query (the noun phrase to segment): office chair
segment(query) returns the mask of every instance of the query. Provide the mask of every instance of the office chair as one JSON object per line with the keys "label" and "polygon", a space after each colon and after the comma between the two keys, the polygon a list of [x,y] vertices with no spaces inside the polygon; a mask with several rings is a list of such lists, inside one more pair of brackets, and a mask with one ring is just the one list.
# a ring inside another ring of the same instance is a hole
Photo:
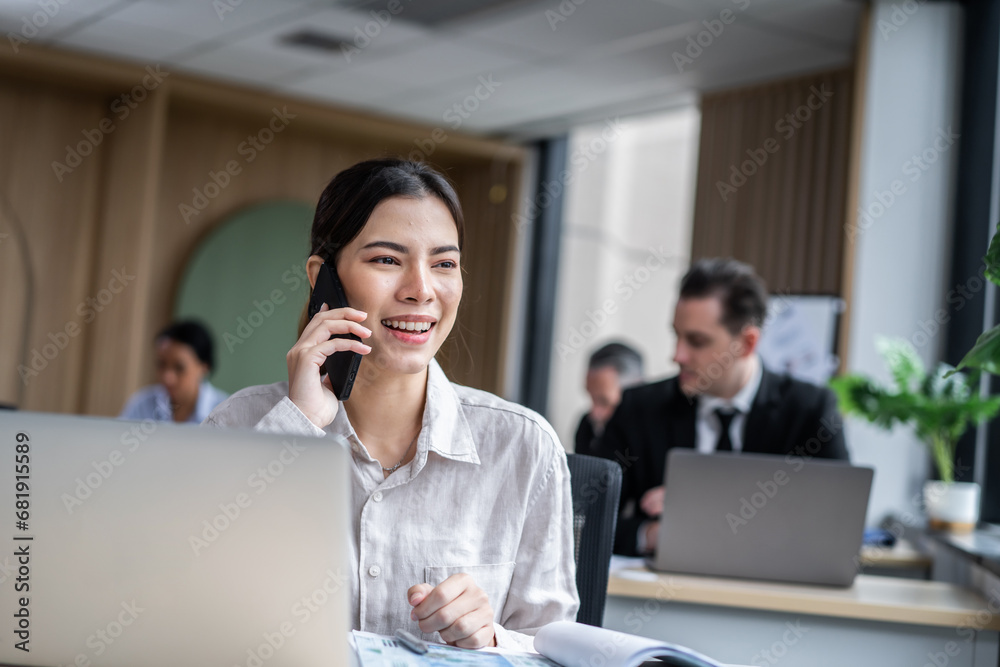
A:
{"label": "office chair", "polygon": [[622,480],[622,470],[617,462],[602,458],[579,454],[566,454],[570,473],[574,512],[574,528],[576,576],[580,605],[576,620],[581,623],[602,627],[605,604],[610,562],[614,540]]}

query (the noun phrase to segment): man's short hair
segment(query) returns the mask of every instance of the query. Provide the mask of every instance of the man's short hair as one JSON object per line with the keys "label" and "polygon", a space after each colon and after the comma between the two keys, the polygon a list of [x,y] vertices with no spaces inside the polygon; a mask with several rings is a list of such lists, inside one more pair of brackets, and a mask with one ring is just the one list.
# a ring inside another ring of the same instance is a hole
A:
{"label": "man's short hair", "polygon": [[588,364],[588,371],[606,367],[611,367],[615,369],[619,376],[620,383],[624,386],[635,384],[641,382],[644,376],[642,355],[638,351],[626,344],[619,342],[613,342],[603,346],[591,355]]}
{"label": "man's short hair", "polygon": [[696,261],[681,280],[680,299],[718,297],[723,307],[722,324],[734,335],[738,334],[748,325],[763,327],[767,312],[768,295],[764,281],[756,274],[751,266],[730,258],[709,258]]}

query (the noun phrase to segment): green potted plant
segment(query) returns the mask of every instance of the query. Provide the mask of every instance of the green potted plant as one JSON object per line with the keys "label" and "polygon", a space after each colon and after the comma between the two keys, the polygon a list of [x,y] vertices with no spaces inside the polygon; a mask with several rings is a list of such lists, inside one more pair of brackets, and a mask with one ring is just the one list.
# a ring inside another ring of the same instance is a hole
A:
{"label": "green potted plant", "polygon": [[[966,354],[960,362],[956,369],[971,368],[987,372],[996,375],[1000,375],[1000,325],[997,325],[980,335],[975,344]],[[992,239],[984,260],[985,268],[984,277],[1000,287],[1000,224],[997,231]]]}
{"label": "green potted plant", "polygon": [[966,375],[942,363],[933,372],[928,373],[912,345],[904,339],[879,339],[876,344],[893,378],[892,385],[885,386],[861,374],[851,374],[832,379],[830,384],[837,396],[843,414],[859,416],[887,430],[899,424],[911,425],[919,439],[929,447],[940,476],[941,481],[928,481],[924,487],[924,502],[932,528],[960,531],[973,529],[978,520],[980,491],[978,483],[954,482],[954,458],[957,442],[970,425],[980,423],[994,416],[1000,408],[1000,396],[981,397],[973,383]]}

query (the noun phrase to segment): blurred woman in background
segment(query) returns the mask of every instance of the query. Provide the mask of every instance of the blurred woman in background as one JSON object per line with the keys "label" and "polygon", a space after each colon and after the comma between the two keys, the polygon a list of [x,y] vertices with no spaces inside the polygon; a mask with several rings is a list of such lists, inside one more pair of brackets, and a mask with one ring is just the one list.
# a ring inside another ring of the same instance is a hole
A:
{"label": "blurred woman in background", "polygon": [[201,423],[216,406],[229,396],[214,386],[207,379],[214,367],[214,348],[211,336],[207,329],[195,320],[173,322],[161,331],[155,339],[157,377],[158,383],[139,390],[128,401],[118,417],[124,419]]}

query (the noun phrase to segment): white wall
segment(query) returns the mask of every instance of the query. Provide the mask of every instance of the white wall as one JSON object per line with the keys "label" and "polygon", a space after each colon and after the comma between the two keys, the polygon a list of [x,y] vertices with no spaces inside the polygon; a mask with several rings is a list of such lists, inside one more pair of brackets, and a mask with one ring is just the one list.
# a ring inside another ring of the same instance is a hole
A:
{"label": "white wall", "polygon": [[[959,145],[937,138],[959,130],[958,119],[961,67],[962,12],[956,4],[897,2],[878,1],[873,5],[860,178],[859,205],[870,214],[848,230],[856,252],[849,338],[848,371],[866,372],[886,381],[889,377],[875,348],[875,336],[903,336],[913,341],[925,363],[932,366],[939,361],[943,340],[934,330],[934,314],[947,303],[950,229],[953,212],[953,181]],[[920,503],[913,503],[927,474],[927,455],[912,433],[900,428],[890,434],[854,420],[847,420],[846,434],[854,463],[873,465],[877,471],[868,516],[869,525],[876,524],[887,513],[918,513]],[[926,153],[927,161],[921,166],[913,158]]]}
{"label": "white wall", "polygon": [[645,358],[647,377],[660,378],[672,373],[673,335],[669,328],[679,282],[689,263],[700,112],[692,106],[652,116],[630,117],[579,128],[570,136],[569,157],[572,180],[567,188],[555,322],[548,417],[568,450],[572,450],[575,428],[590,402],[583,388],[588,355],[611,339],[621,339],[638,348]]}

